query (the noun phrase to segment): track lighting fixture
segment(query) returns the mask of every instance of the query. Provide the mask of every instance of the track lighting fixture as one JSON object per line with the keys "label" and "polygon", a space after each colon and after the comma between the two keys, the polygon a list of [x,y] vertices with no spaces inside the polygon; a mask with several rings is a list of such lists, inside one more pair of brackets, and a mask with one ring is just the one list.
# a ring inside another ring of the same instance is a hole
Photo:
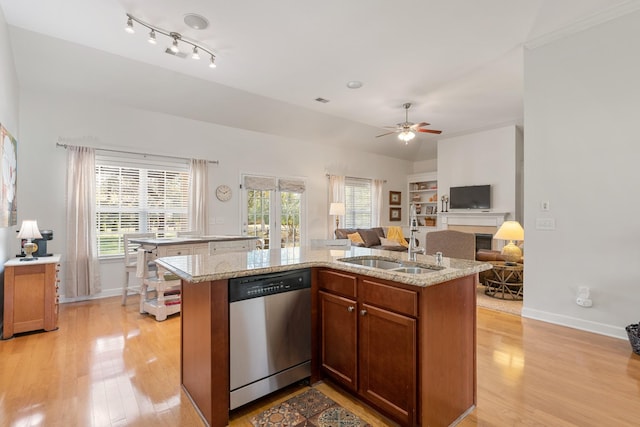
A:
{"label": "track lighting fixture", "polygon": [[[184,38],[180,33],[167,31],[147,23],[137,18],[130,14],[126,14],[127,20],[125,31],[131,34],[136,33],[133,24],[134,20],[138,24],[150,30],[148,42],[152,44],[157,44],[156,33],[159,33],[172,39],[171,46],[167,49],[167,53],[179,54],[180,50],[180,43],[183,43],[192,47],[192,53],[191,57],[194,59],[200,59],[200,50],[210,55],[210,59],[209,68],[216,68],[215,59],[216,57],[214,53],[209,49],[197,42]],[[182,54],[183,58],[186,55]]]}
{"label": "track lighting fixture", "polygon": [[125,29],[125,31],[131,34],[135,33],[135,30],[134,30],[132,18],[129,15]]}

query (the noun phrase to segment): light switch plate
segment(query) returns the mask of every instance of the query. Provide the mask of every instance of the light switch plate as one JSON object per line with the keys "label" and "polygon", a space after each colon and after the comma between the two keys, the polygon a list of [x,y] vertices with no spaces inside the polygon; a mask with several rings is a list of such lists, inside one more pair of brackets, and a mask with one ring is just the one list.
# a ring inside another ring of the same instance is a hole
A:
{"label": "light switch plate", "polygon": [[543,211],[549,211],[550,207],[549,201],[547,200],[542,200],[540,204],[540,210]]}
{"label": "light switch plate", "polygon": [[536,229],[539,230],[555,230],[555,219],[553,218],[536,218]]}

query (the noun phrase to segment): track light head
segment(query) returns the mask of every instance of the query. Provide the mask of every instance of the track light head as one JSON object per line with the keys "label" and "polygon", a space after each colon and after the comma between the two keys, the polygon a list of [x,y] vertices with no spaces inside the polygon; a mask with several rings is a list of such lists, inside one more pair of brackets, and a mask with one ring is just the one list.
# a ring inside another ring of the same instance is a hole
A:
{"label": "track light head", "polygon": [[199,60],[200,58],[200,56],[198,52],[198,48],[195,46],[194,46],[192,54],[192,59]]}
{"label": "track light head", "polygon": [[215,68],[218,66],[215,63],[215,56],[213,55],[211,55],[209,66],[211,68]]}
{"label": "track light head", "polygon": [[127,22],[125,29],[126,32],[130,34],[136,33],[135,32],[133,25],[133,21],[131,17],[128,17]]}
{"label": "track light head", "polygon": [[174,40],[170,49],[173,53],[177,53],[179,52],[178,41],[175,37]]}
{"label": "track light head", "polygon": [[152,29],[149,34],[148,42],[151,44],[157,44],[156,35],[155,30]]}

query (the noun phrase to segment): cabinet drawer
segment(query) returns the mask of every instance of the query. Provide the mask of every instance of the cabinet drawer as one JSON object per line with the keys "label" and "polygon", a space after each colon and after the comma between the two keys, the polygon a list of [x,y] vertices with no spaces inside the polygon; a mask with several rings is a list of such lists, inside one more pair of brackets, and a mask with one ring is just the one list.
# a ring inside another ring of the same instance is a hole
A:
{"label": "cabinet drawer", "polygon": [[417,292],[380,283],[369,280],[363,278],[360,282],[359,290],[359,294],[362,302],[391,310],[400,313],[415,317],[418,317],[418,296]]}
{"label": "cabinet drawer", "polygon": [[321,270],[319,273],[319,287],[322,289],[328,290],[345,296],[356,297],[357,283],[356,277],[351,275],[335,272],[336,271]]}
{"label": "cabinet drawer", "polygon": [[171,246],[173,247],[168,247],[164,250],[165,254],[161,255],[159,253],[159,256],[174,256],[187,255],[192,255],[193,253],[193,248],[189,246]]}

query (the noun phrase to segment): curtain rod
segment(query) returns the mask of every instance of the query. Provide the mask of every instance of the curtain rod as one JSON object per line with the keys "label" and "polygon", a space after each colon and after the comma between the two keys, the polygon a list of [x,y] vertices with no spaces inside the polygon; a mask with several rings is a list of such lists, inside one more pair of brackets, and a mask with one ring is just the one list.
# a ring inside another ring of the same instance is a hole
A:
{"label": "curtain rod", "polygon": [[[137,155],[159,157],[164,158],[186,160],[191,160],[188,158],[180,157],[176,156],[172,156],[159,154],[153,154],[136,152],[120,150],[99,148],[91,147],[99,151],[112,152],[116,153]],[[63,144],[59,142],[56,142],[56,147],[61,147],[66,149],[70,146],[74,146],[75,145]],[[219,160],[210,160],[207,162],[219,165]]]}
{"label": "curtain rod", "polygon": [[[345,176],[345,178],[360,179],[377,179],[375,178],[367,178],[357,177]],[[326,177],[329,178],[334,174],[326,174]],[[383,183],[387,183],[387,180],[385,179],[384,178]]]}

